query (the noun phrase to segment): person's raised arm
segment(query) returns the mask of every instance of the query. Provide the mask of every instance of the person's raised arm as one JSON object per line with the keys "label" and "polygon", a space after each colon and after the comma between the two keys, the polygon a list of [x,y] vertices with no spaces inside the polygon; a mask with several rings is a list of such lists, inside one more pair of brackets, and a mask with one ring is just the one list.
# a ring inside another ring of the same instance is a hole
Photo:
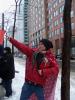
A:
{"label": "person's raised arm", "polygon": [[7,38],[12,44],[13,45],[23,53],[27,55],[28,56],[30,56],[32,53],[33,52],[32,49],[22,43],[21,43],[18,41],[12,38],[7,36]]}

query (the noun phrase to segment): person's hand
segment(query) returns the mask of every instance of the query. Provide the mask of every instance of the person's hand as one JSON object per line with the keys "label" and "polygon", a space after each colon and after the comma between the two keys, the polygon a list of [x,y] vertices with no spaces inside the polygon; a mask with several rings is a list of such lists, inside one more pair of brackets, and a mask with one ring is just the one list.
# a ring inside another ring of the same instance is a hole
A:
{"label": "person's hand", "polygon": [[38,70],[38,72],[41,76],[42,74],[42,70]]}
{"label": "person's hand", "polygon": [[0,78],[0,83],[2,83],[2,78]]}
{"label": "person's hand", "polygon": [[45,56],[44,58],[44,62],[47,63],[48,63],[48,60]]}
{"label": "person's hand", "polygon": [[6,35],[5,35],[7,40],[10,40],[10,37]]}
{"label": "person's hand", "polygon": [[45,51],[41,51],[42,54],[45,54],[47,52]]}

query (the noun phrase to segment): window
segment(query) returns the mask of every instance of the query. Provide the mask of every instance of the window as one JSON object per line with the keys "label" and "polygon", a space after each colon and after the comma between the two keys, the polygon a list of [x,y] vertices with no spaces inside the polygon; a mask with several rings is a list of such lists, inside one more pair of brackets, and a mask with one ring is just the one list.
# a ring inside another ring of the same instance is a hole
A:
{"label": "window", "polygon": [[55,4],[53,6],[55,9]]}
{"label": "window", "polygon": [[63,33],[63,27],[60,28],[60,33]]}
{"label": "window", "polygon": [[58,15],[58,11],[56,11],[56,17]]}
{"label": "window", "polygon": [[24,30],[28,30],[26,26],[24,29]]}
{"label": "window", "polygon": [[37,37],[37,32],[35,33],[36,35]]}
{"label": "window", "polygon": [[75,49],[75,37],[72,37],[72,47],[74,47]]}
{"label": "window", "polygon": [[61,16],[60,20],[60,23],[63,23],[63,18]]}
{"label": "window", "polygon": [[57,35],[57,31],[55,30],[54,34],[55,32],[55,35]]}
{"label": "window", "polygon": [[57,19],[54,23],[55,27],[56,26],[58,25],[58,21]]}
{"label": "window", "polygon": [[57,35],[59,35],[60,31],[61,30],[57,29]]}
{"label": "window", "polygon": [[50,24],[49,29],[50,31],[52,27],[52,26]]}
{"label": "window", "polygon": [[51,19],[49,17],[49,22],[51,22]]}
{"label": "window", "polygon": [[55,8],[57,6],[57,2],[55,2],[53,6]]}
{"label": "window", "polygon": [[29,34],[25,34],[25,37],[29,36],[27,35]]}
{"label": "window", "polygon": [[56,10],[54,13],[54,17],[58,15],[58,11]]}
{"label": "window", "polygon": [[56,29],[55,31],[55,35],[58,35],[59,33],[59,29]]}
{"label": "window", "polygon": [[55,7],[57,6],[57,2],[56,0]]}
{"label": "window", "polygon": [[75,28],[75,24],[73,22],[71,25],[72,29],[74,29]]}
{"label": "window", "polygon": [[49,33],[49,38],[51,38],[51,33]]}
{"label": "window", "polygon": [[52,38],[54,36],[54,32],[52,32]]}
{"label": "window", "polygon": [[71,17],[74,17],[74,11],[71,11]]}
{"label": "window", "polygon": [[75,47],[72,47],[71,52],[73,54],[75,54]]}
{"label": "window", "polygon": [[64,8],[64,6],[62,6],[59,8],[59,12],[62,13]]}
{"label": "window", "polygon": [[75,58],[75,37],[72,37],[72,41],[71,48],[72,46],[71,52],[72,56],[74,56]]}
{"label": "window", "polygon": [[55,18],[56,14],[54,11],[54,16]]}
{"label": "window", "polygon": [[52,12],[52,8],[51,6],[51,10]]}
{"label": "window", "polygon": [[52,20],[52,15],[50,17]]}
{"label": "window", "polygon": [[49,13],[50,15],[50,11],[49,9]]}
{"label": "window", "polygon": [[39,29],[41,27],[40,23],[39,25]]}

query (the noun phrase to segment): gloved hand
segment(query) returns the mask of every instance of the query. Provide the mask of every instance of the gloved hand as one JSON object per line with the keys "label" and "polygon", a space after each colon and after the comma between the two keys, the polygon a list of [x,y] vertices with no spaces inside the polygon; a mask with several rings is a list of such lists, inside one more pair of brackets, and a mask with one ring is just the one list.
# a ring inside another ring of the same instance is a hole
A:
{"label": "gloved hand", "polygon": [[7,40],[10,40],[10,37],[6,35],[5,35]]}
{"label": "gloved hand", "polygon": [[2,78],[0,78],[0,83],[2,83]]}

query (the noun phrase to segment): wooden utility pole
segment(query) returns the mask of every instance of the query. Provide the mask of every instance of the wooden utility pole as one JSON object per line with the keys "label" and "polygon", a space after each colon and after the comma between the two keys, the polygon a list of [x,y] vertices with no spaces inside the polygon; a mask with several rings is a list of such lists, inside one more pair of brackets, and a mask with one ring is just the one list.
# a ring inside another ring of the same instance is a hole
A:
{"label": "wooden utility pole", "polygon": [[48,27],[49,29],[48,24],[48,12],[47,7],[48,9],[48,4],[47,0],[44,0],[44,5],[45,9],[44,7],[45,11],[45,30],[46,38],[48,39],[49,38],[48,33]]}
{"label": "wooden utility pole", "polygon": [[[4,30],[4,13],[2,13],[2,30]],[[4,39],[3,41],[3,48],[4,46]]]}
{"label": "wooden utility pole", "polygon": [[4,30],[4,13],[2,13],[2,30]]}
{"label": "wooden utility pole", "polygon": [[62,69],[61,84],[61,100],[70,100],[70,60],[71,54],[70,56],[71,52],[71,39],[72,35],[71,28],[71,15],[70,17],[71,13],[71,6],[72,0],[67,0],[69,1],[65,0],[64,11],[63,15],[64,27],[64,38],[63,43],[62,58]]}

